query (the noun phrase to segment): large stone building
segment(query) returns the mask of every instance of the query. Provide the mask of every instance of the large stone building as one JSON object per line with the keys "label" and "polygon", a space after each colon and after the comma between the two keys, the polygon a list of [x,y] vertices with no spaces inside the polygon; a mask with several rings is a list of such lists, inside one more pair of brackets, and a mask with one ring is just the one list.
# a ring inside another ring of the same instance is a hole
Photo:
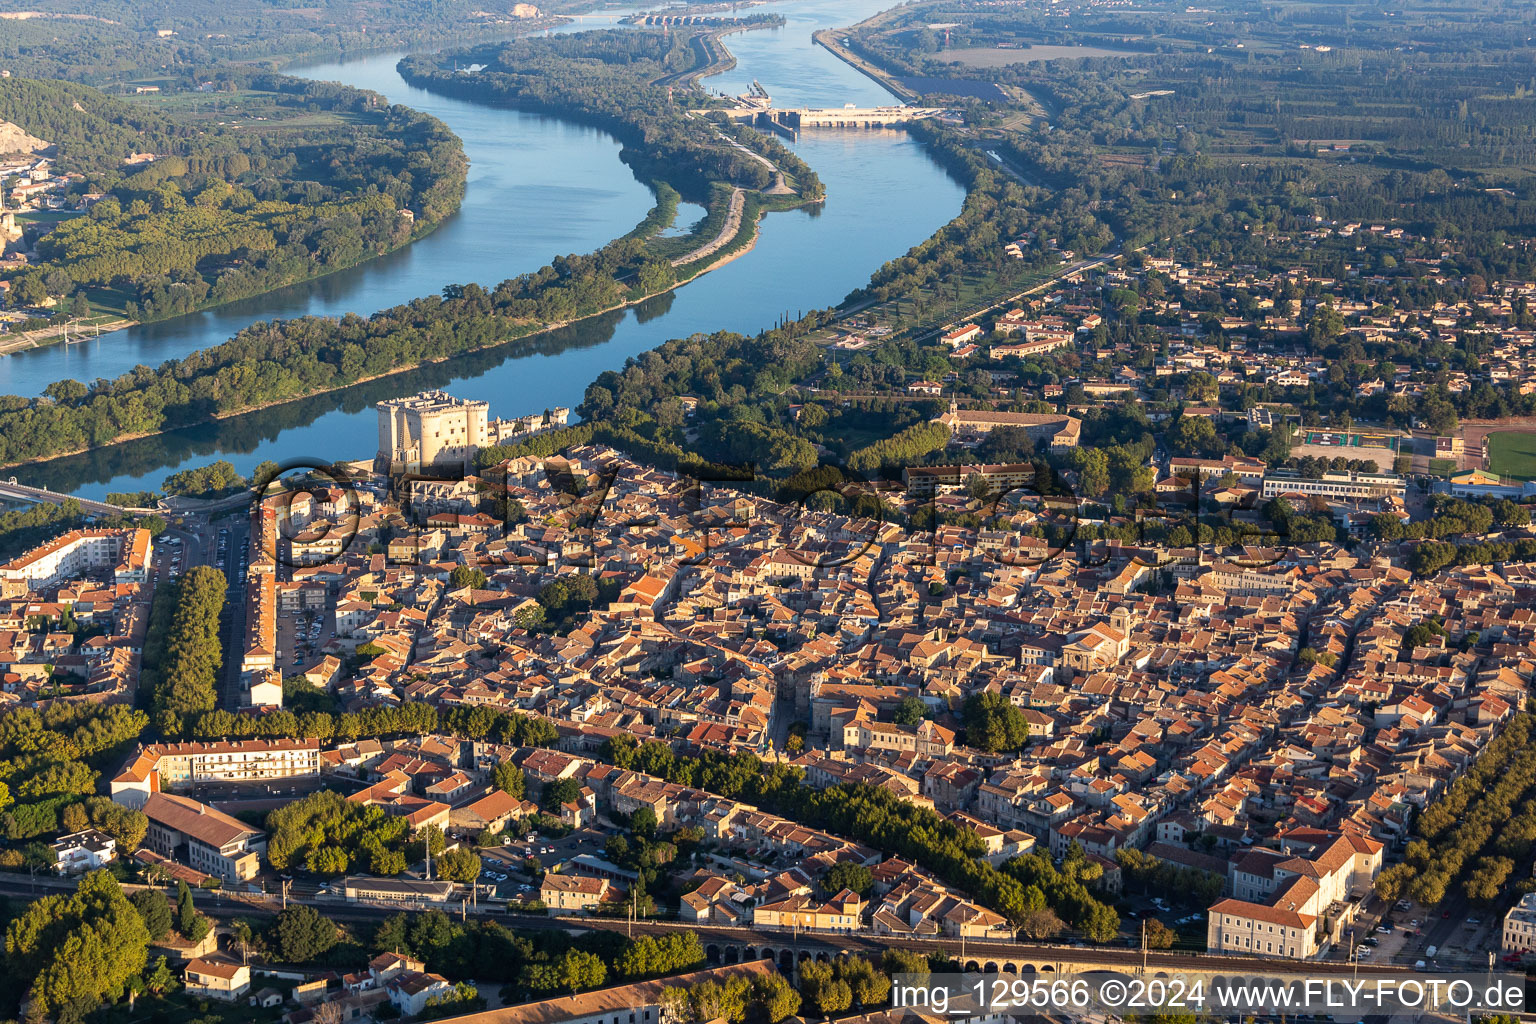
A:
{"label": "large stone building", "polygon": [[1370,499],[1390,497],[1402,501],[1406,493],[1406,484],[1403,478],[1392,474],[1352,472],[1326,473],[1316,478],[1308,478],[1282,470],[1264,475],[1261,498],[1266,499],[1284,495],[1318,496],[1331,499]]}
{"label": "large stone building", "polygon": [[490,419],[487,402],[457,398],[442,391],[426,391],[414,396],[381,402],[377,406],[379,438],[377,465],[388,472],[419,473],[434,470],[472,470],[478,449],[565,424],[570,412],[565,406],[510,420]]}
{"label": "large stone building", "polygon": [[381,402],[377,405],[379,436],[378,461],[392,471],[421,472],[428,469],[470,468],[479,449],[487,443],[489,403],[456,398],[442,391],[428,391],[414,396]]}
{"label": "large stone building", "polygon": [[1254,847],[1233,863],[1231,870],[1232,897],[1220,900],[1209,908],[1207,946],[1212,952],[1304,959],[1315,956],[1324,941],[1337,941],[1381,870],[1384,844],[1368,836],[1297,827],[1278,836],[1278,848]]}
{"label": "large stone building", "polygon": [[1034,442],[1044,441],[1054,451],[1078,446],[1081,433],[1081,421],[1075,417],[1058,414],[1042,414],[959,409],[953,400],[948,411],[935,421],[946,425],[954,435],[983,435],[999,427],[1016,427],[1024,429]]}
{"label": "large stone building", "polygon": [[142,808],[149,821],[145,844],[153,852],[229,882],[249,880],[258,874],[266,843],[265,833],[198,801],[163,793],[152,793]]}
{"label": "large stone building", "polygon": [[138,750],[110,783],[110,792],[114,802],[141,809],[152,794],[203,782],[243,782],[318,776],[320,769],[320,745],[318,739],[252,739],[226,742],[192,742],[148,745]]}
{"label": "large stone building", "polygon": [[987,484],[989,494],[999,495],[1021,488],[1033,489],[1036,474],[1034,463],[1004,464],[978,464],[908,467],[903,471],[906,490],[913,496],[924,497],[947,491],[965,489],[973,476],[982,480]]}

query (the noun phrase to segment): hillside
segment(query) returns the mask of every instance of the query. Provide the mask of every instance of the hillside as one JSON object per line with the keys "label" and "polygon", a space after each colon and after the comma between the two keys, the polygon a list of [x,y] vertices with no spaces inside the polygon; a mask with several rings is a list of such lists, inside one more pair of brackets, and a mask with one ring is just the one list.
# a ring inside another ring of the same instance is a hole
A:
{"label": "hillside", "polygon": [[[0,79],[0,118],[24,137],[17,140],[20,147],[46,139],[56,146],[59,169],[87,171],[120,165],[133,152],[165,152],[183,149],[185,141],[201,134],[141,106],[75,83],[14,77]],[[15,151],[0,144],[0,151],[10,152]]]}
{"label": "hillside", "polygon": [[51,144],[28,133],[16,125],[8,122],[0,122],[0,155],[30,154],[43,152],[50,148]]}

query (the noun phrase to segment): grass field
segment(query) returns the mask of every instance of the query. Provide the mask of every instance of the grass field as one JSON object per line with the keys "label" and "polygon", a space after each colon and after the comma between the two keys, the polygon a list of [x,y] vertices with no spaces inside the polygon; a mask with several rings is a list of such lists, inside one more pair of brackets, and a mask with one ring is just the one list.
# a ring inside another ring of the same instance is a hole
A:
{"label": "grass field", "polygon": [[18,223],[27,224],[55,224],[72,219],[80,215],[80,211],[68,210],[32,210],[15,213],[15,219]]}
{"label": "grass field", "polygon": [[1429,462],[1429,471],[1432,475],[1444,478],[1448,477],[1458,469],[1458,464],[1456,460],[1448,459],[1437,459],[1431,458]]}
{"label": "grass field", "polygon": [[1027,49],[988,47],[956,47],[942,52],[937,59],[959,62],[971,67],[992,68],[1018,63],[1031,63],[1059,59],[1138,56],[1135,52],[1105,49],[1091,46],[1051,45],[1036,45]]}
{"label": "grass field", "polygon": [[1536,480],[1536,432],[1516,431],[1501,431],[1487,435],[1490,469],[1493,473],[1521,480]]}

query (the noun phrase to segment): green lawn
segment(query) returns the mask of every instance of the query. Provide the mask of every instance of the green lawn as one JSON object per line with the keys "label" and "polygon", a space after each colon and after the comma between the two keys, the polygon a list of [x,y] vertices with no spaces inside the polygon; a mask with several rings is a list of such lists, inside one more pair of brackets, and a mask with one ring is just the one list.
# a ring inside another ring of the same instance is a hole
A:
{"label": "green lawn", "polygon": [[1502,431],[1487,435],[1490,468],[1494,473],[1522,480],[1536,479],[1536,432],[1518,431]]}
{"label": "green lawn", "polygon": [[17,212],[14,217],[18,223],[29,224],[56,224],[79,216],[81,211],[67,210],[31,210],[33,211]]}
{"label": "green lawn", "polygon": [[1429,460],[1429,470],[1432,475],[1440,477],[1447,477],[1458,470],[1458,461],[1451,459],[1436,459]]}

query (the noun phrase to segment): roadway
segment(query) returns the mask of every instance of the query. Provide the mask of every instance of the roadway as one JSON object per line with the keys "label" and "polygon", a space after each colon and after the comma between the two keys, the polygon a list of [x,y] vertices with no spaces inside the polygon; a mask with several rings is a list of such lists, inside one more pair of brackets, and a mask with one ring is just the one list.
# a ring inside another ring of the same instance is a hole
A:
{"label": "roadway", "polygon": [[669,262],[675,268],[709,257],[727,245],[736,235],[740,228],[744,210],[745,194],[743,189],[736,187],[732,191],[728,204],[727,213],[720,230],[714,238],[685,255],[673,259]]}
{"label": "roadway", "polygon": [[69,501],[78,502],[83,511],[95,516],[115,516],[125,514],[146,514],[156,510],[136,507],[122,507],[41,488],[18,484],[13,476],[6,481],[0,484],[0,498],[16,501],[62,505]]}
{"label": "roadway", "polygon": [[249,571],[249,522],[242,517],[236,517],[220,529],[217,550],[224,564],[216,566],[225,573],[228,585],[224,619],[224,664],[220,690],[220,707],[226,710],[237,710],[245,703],[245,691],[240,672],[244,649],[247,611],[245,582]]}

